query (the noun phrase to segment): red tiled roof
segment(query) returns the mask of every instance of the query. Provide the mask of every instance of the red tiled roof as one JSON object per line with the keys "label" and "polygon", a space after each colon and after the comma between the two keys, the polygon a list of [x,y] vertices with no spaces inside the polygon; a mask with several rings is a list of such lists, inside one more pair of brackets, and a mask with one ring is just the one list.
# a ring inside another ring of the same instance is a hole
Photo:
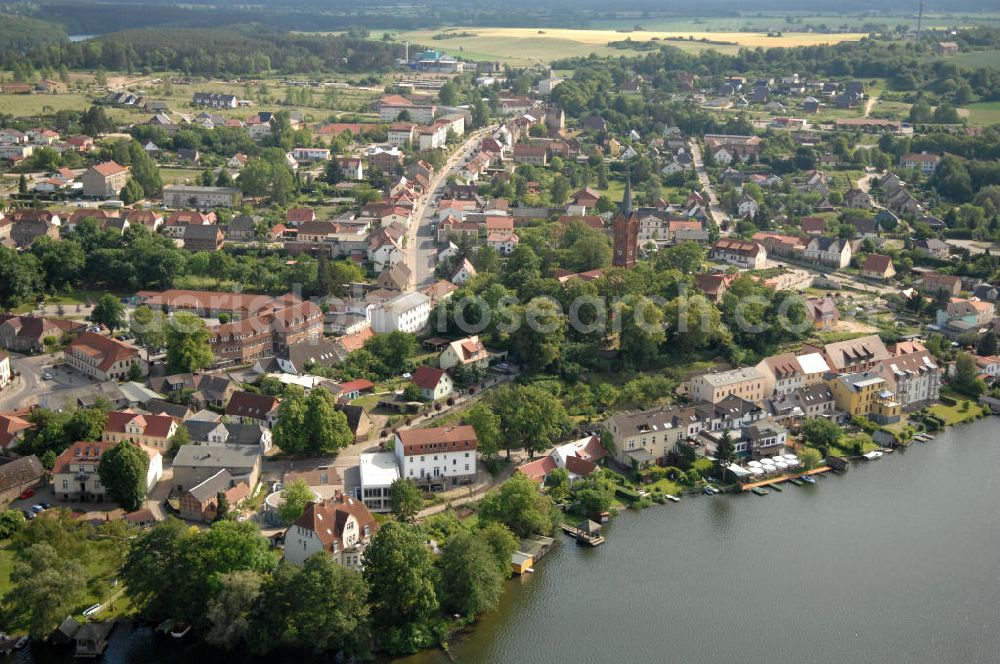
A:
{"label": "red tiled roof", "polygon": [[77,463],[89,463],[98,464],[103,453],[115,446],[115,443],[105,442],[75,442],[58,456],[52,471],[53,474],[60,474],[69,472],[69,465]]}
{"label": "red tiled roof", "polygon": [[344,527],[347,523],[349,517],[353,516],[358,524],[358,537],[363,540],[366,526],[370,537],[377,529],[377,524],[366,506],[360,501],[344,494],[334,500],[308,503],[302,515],[295,522],[295,526],[315,533],[322,544],[325,551],[330,552],[334,550],[334,543],[338,550],[343,550]]}
{"label": "red tiled roof", "polygon": [[869,254],[863,267],[863,272],[875,272],[881,274],[885,273],[886,271],[892,263],[891,257],[877,254]]}
{"label": "red tiled roof", "polygon": [[403,454],[409,456],[434,452],[475,451],[478,447],[478,441],[473,427],[468,425],[461,425],[420,429],[411,429],[396,431],[403,448]]}
{"label": "red tiled roof", "polygon": [[27,414],[19,411],[0,414],[0,449],[6,449],[20,432],[34,427],[34,425],[30,422],[21,416]]}
{"label": "red tiled roof", "polygon": [[374,389],[374,384],[372,381],[365,379],[356,379],[339,384],[341,394],[345,394],[357,391],[364,391]]}
{"label": "red tiled roof", "polygon": [[113,161],[110,161],[95,165],[92,167],[97,173],[104,177],[109,177],[128,170],[128,167],[120,165]]}
{"label": "red tiled roof", "polygon": [[129,360],[138,356],[138,350],[114,339],[91,332],[86,332],[72,342],[69,346],[69,350],[85,355],[97,356],[100,360],[98,367],[101,371],[106,371],[119,361]]}
{"label": "red tiled roof", "polygon": [[368,339],[374,336],[374,333],[370,327],[366,327],[358,332],[348,335],[343,336],[338,340],[340,344],[348,353],[360,350]]}
{"label": "red tiled roof", "polygon": [[426,365],[421,365],[414,373],[412,377],[412,382],[422,389],[433,390],[438,386],[442,378],[445,374],[444,370]]}
{"label": "red tiled roof", "polygon": [[143,435],[152,437],[165,438],[169,435],[173,418],[162,415],[146,415],[128,411],[108,412],[108,419],[104,429],[104,433],[126,433],[126,426],[133,422],[143,427]]}
{"label": "red tiled roof", "polygon": [[518,472],[537,482],[543,482],[548,475],[559,466],[552,456],[546,456],[521,465],[517,469]]}
{"label": "red tiled roof", "polygon": [[227,415],[245,417],[256,419],[264,419],[266,415],[279,405],[280,400],[276,397],[251,393],[244,391],[236,391],[231,397],[225,411]]}

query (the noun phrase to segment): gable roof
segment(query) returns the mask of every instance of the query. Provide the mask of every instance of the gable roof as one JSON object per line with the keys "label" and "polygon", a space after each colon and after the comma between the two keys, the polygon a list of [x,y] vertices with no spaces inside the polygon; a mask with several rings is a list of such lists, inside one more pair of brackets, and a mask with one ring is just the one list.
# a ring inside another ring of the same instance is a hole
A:
{"label": "gable roof", "polygon": [[451,426],[417,429],[410,429],[397,431],[397,436],[403,447],[403,455],[410,456],[417,454],[423,454],[429,451],[445,452],[464,451],[475,451],[478,447],[478,440],[472,426],[466,425],[455,425]]}
{"label": "gable roof", "polygon": [[869,254],[863,267],[863,272],[873,272],[881,274],[884,274],[892,264],[892,260],[890,256],[874,254]]}
{"label": "gable roof", "polygon": [[45,469],[36,455],[29,456],[20,458],[0,466],[0,492],[4,492],[35,481],[45,475]]}
{"label": "gable roof", "polygon": [[69,348],[81,354],[97,358],[98,362],[98,368],[103,371],[110,369],[116,362],[128,360],[138,357],[138,351],[134,348],[112,338],[91,332],[86,332],[71,343]]}
{"label": "gable roof", "polygon": [[164,438],[168,436],[174,421],[172,417],[160,415],[142,414],[131,411],[114,411],[108,413],[108,418],[104,429],[104,433],[126,433],[128,424],[134,423],[142,427],[144,436]]}
{"label": "gable roof", "polygon": [[252,393],[240,390],[233,393],[226,407],[226,415],[259,419],[264,419],[268,413],[278,407],[280,401],[277,397]]}
{"label": "gable roof", "polygon": [[422,389],[433,390],[440,384],[442,378],[446,373],[444,370],[426,365],[422,365],[413,373],[412,382]]}
{"label": "gable roof", "polygon": [[107,161],[93,166],[92,169],[102,176],[105,177],[109,177],[128,170],[128,167],[120,165],[113,161]]}
{"label": "gable roof", "polygon": [[296,527],[313,532],[322,544],[325,551],[331,552],[344,549],[344,529],[351,516],[358,522],[358,536],[364,540],[366,529],[369,536],[377,530],[377,524],[368,508],[359,500],[343,494],[336,499],[319,502],[309,502],[302,514],[294,523]]}

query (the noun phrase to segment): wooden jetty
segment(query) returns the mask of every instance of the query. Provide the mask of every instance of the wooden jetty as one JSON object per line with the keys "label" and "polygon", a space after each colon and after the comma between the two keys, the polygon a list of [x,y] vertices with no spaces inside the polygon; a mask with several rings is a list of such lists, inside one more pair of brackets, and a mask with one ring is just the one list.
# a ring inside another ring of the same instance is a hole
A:
{"label": "wooden jetty", "polygon": [[834,470],[829,466],[821,466],[813,469],[800,472],[789,473],[756,482],[741,485],[741,491],[751,491],[757,488],[767,487],[770,488],[775,484],[808,475],[820,475]]}
{"label": "wooden jetty", "polygon": [[566,524],[561,525],[562,530],[568,534],[576,540],[578,544],[596,547],[605,542],[605,538],[601,533],[601,525],[588,519],[583,521],[576,527]]}

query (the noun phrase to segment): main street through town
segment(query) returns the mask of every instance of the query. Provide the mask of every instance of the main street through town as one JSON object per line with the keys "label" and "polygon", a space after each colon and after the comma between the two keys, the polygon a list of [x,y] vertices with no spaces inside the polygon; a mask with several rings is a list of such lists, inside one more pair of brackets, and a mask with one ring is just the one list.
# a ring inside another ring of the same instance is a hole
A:
{"label": "main street through town", "polygon": [[428,190],[414,208],[413,220],[407,230],[404,251],[406,258],[406,264],[412,268],[413,274],[407,290],[417,290],[433,284],[438,250],[434,230],[431,226],[436,209],[434,202],[447,182],[449,176],[455,172],[477,151],[477,147],[482,138],[495,129],[495,124],[473,132],[461,146],[453,152],[443,167],[437,171],[431,180]]}

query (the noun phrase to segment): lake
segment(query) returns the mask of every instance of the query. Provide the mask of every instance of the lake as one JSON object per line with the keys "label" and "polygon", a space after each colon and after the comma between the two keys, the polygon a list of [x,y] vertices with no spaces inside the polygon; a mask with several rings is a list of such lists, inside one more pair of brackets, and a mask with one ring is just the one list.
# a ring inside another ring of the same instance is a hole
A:
{"label": "lake", "polygon": [[[510,581],[500,607],[451,644],[458,664],[714,663],[740,661],[756,664],[887,664],[996,663],[1000,652],[1000,481],[1000,420],[989,418],[947,430],[929,444],[919,444],[802,487],[787,485],[782,493],[685,497],[682,502],[619,515],[605,529],[607,543],[596,549],[577,547],[567,538],[536,566],[537,573]],[[215,658],[193,642],[177,644],[119,626],[104,662],[199,662]],[[408,664],[450,664],[442,651],[430,651],[398,661]],[[14,659],[32,661],[27,651]]]}
{"label": "lake", "polygon": [[[940,433],[936,440],[868,462],[855,463],[849,472],[800,487],[786,484],[782,493],[686,497],[682,502],[619,515],[606,527],[607,543],[596,549],[577,547],[567,538],[537,565],[535,574],[511,581],[500,608],[451,645],[451,652],[459,664],[557,664],[665,662],[876,663],[997,662],[1000,657],[1000,481],[1000,420],[989,418]],[[449,660],[442,652],[429,652],[402,660],[408,664],[446,664]]]}

